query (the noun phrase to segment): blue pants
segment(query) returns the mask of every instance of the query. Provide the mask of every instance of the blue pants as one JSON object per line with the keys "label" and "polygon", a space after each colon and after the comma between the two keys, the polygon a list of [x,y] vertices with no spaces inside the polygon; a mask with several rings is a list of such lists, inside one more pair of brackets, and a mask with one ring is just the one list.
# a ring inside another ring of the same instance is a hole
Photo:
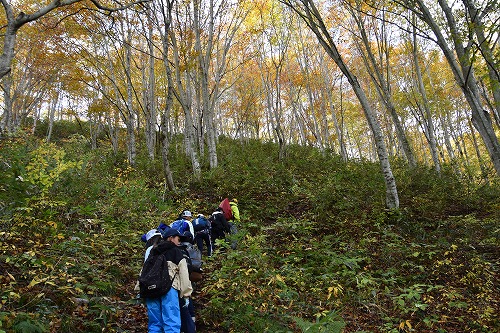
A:
{"label": "blue pants", "polygon": [[172,287],[167,294],[159,298],[147,298],[146,302],[148,317],[148,333],[179,333],[181,328],[181,317],[179,303],[179,292]]}

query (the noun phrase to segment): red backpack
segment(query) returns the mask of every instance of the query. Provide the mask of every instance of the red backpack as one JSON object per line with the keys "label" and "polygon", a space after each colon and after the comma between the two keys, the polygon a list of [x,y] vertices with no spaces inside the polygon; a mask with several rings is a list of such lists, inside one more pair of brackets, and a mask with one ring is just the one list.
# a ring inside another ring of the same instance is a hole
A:
{"label": "red backpack", "polygon": [[228,221],[232,219],[232,212],[228,198],[226,198],[220,203],[219,207],[222,208],[224,216]]}

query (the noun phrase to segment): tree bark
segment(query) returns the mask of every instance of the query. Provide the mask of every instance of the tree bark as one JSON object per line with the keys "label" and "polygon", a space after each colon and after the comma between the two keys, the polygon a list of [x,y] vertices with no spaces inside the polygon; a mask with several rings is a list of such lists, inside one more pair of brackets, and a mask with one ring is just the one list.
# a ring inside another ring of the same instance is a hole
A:
{"label": "tree bark", "polygon": [[452,39],[453,51],[448,44],[447,39],[443,34],[443,31],[433,16],[423,0],[404,0],[404,4],[411,10],[415,12],[429,27],[436,37],[436,41],[448,62],[453,73],[456,81],[462,90],[467,101],[471,109],[472,122],[482,139],[489,154],[490,159],[498,176],[500,176],[500,144],[493,128],[490,116],[483,108],[477,80],[471,62],[471,41],[470,39],[464,47],[464,42],[461,38],[459,28],[453,13],[446,0],[438,0],[439,5],[446,20],[447,28],[450,34],[449,39]]}
{"label": "tree bark", "polygon": [[[410,167],[415,168],[417,163],[412,149],[393,101],[390,85],[389,73],[387,70],[387,78],[385,78],[382,72],[383,64],[378,62],[372,49],[363,20],[360,8],[356,9],[349,7],[352,15],[358,27],[362,43],[364,47],[358,46],[361,52],[365,66],[375,86],[380,99],[391,117],[399,144],[400,144]],[[386,66],[389,67],[389,49],[385,34],[379,39],[385,44],[379,47],[386,53],[380,55],[380,59],[387,58]],[[381,24],[385,24],[384,19]]]}
{"label": "tree bark", "polygon": [[352,73],[345,63],[322,18],[313,1],[309,0],[292,1],[290,0],[280,0],[284,3],[297,12],[315,34],[321,44],[327,53],[335,62],[349,82],[355,93],[362,107],[371,130],[382,173],[384,177],[386,192],[386,206],[390,209],[395,209],[399,208],[399,198],[396,183],[389,160],[387,150],[381,128],[376,116],[371,107],[366,96],[357,79]]}
{"label": "tree bark", "polygon": [[[191,84],[188,71],[188,68],[184,69],[184,73],[181,73],[181,67],[179,55],[179,48],[174,34],[171,31],[168,36],[172,46],[173,59],[173,63],[175,67],[175,73],[176,89],[174,89],[174,93],[182,108],[184,113],[184,125],[185,147],[187,156],[190,158],[193,170],[193,174],[198,180],[201,176],[201,169],[197,152],[195,148],[195,136],[193,123],[191,99],[192,100]],[[185,80],[183,85],[182,75],[184,74]]]}
{"label": "tree bark", "polygon": [[174,0],[169,0],[165,2],[160,2],[160,13],[163,23],[163,30],[160,29],[160,33],[163,51],[162,58],[167,78],[167,91],[165,108],[161,116],[161,124],[160,131],[161,129],[162,159],[163,169],[166,185],[170,191],[176,192],[176,189],[172,173],[170,166],[168,154],[170,145],[168,124],[170,115],[172,109],[174,94],[174,82],[173,82],[171,65],[169,60],[170,46],[169,42],[170,30],[172,19],[172,11]]}
{"label": "tree bark", "polygon": [[420,63],[418,57],[418,47],[416,30],[414,25],[413,34],[413,39],[412,52],[413,60],[415,71],[417,87],[420,94],[425,115],[423,122],[425,125],[427,136],[428,141],[434,166],[437,173],[440,173],[441,169],[437,147],[434,124],[432,117],[426,92],[423,81],[420,67]]}

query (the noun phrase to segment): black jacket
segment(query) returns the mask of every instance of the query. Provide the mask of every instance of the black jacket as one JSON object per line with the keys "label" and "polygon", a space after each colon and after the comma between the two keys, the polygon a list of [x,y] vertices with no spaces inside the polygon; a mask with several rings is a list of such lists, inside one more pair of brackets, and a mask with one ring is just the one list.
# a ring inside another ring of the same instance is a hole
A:
{"label": "black jacket", "polygon": [[212,235],[217,239],[225,237],[224,233],[230,231],[230,227],[225,217],[224,216],[223,212],[219,211],[215,211],[211,216]]}

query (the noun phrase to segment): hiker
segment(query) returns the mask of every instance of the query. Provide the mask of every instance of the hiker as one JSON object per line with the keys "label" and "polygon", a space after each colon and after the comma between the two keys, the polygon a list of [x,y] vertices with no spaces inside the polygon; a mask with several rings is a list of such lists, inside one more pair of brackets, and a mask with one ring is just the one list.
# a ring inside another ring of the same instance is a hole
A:
{"label": "hiker", "polygon": [[[189,307],[189,298],[193,290],[189,277],[187,262],[181,250],[178,246],[180,243],[180,234],[178,230],[171,228],[167,228],[162,237],[164,241],[157,243],[157,246],[151,245],[146,252],[145,259],[153,253],[162,253],[166,256],[168,263],[169,276],[173,278],[171,287],[167,293],[159,297],[149,298],[145,298],[147,308],[148,320],[148,333],[179,333],[181,328],[181,307]],[[157,234],[152,237],[157,237]]]}
{"label": "hiker", "polygon": [[238,231],[238,226],[240,223],[240,215],[238,205],[238,200],[234,197],[229,203],[231,211],[232,216],[228,223],[230,227],[230,235],[228,236],[228,240],[230,243],[233,250],[237,248],[237,240],[234,236]]}
{"label": "hiker", "polygon": [[[193,235],[189,231],[185,231],[181,236],[179,246],[188,264],[188,268],[190,280],[195,271],[201,275],[201,256],[196,256],[195,254],[197,249],[193,245]],[[189,297],[189,302],[187,307],[181,307],[181,333],[196,333],[194,304],[192,301],[191,297]],[[194,284],[192,282],[193,289],[194,293]]]}
{"label": "hiker", "polygon": [[214,240],[220,239],[224,240],[225,238],[225,234],[226,232],[230,232],[230,227],[225,217],[224,218],[223,210],[221,207],[217,207],[217,208],[212,214],[210,218],[211,220],[211,235],[214,242],[216,241]]}
{"label": "hiker", "polygon": [[184,210],[180,215],[178,219],[170,224],[170,227],[176,229],[182,234],[187,230],[193,235],[195,234],[193,226],[191,222],[192,215],[191,211],[187,210]]}
{"label": "hiker", "polygon": [[145,247],[146,249],[144,262],[148,257],[150,252],[155,242],[157,243],[160,238],[161,240],[162,236],[161,232],[157,229],[152,229],[149,231],[144,235],[143,236],[146,242]]}
{"label": "hiker", "polygon": [[202,214],[198,214],[196,219],[193,220],[192,223],[195,233],[194,242],[197,246],[201,253],[203,253],[203,246],[205,242],[207,249],[207,255],[210,256],[212,255],[211,227],[210,221]]}
{"label": "hiker", "polygon": [[229,202],[231,209],[232,215],[232,219],[229,221],[227,222],[230,222],[238,224],[240,223],[240,215],[238,205],[238,200],[235,198],[234,198]]}

